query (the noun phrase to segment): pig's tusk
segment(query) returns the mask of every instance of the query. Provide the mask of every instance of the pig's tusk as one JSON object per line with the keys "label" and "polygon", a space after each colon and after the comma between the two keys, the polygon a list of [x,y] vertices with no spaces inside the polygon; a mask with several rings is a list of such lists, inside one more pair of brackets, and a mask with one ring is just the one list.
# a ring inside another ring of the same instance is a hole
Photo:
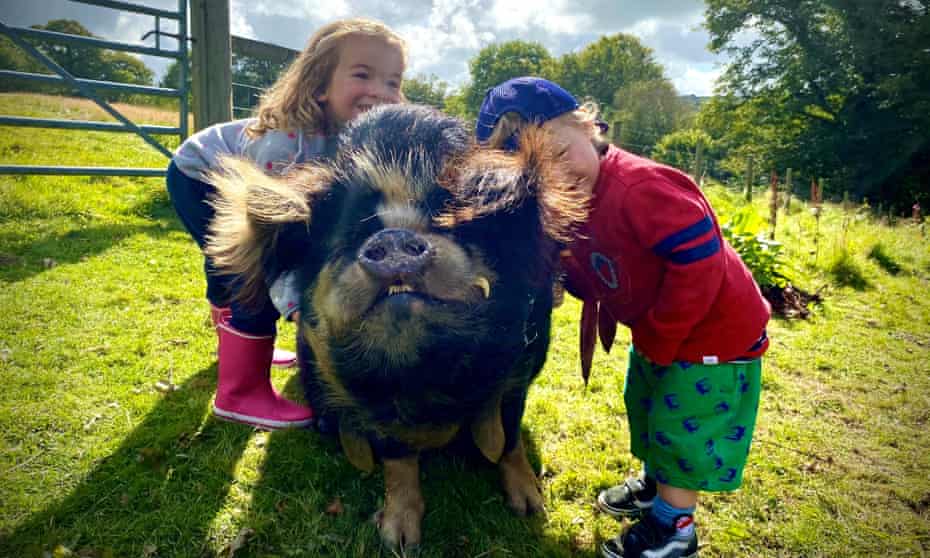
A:
{"label": "pig's tusk", "polygon": [[488,299],[490,296],[490,284],[487,278],[479,276],[473,281],[472,285],[480,289],[483,294],[485,299]]}

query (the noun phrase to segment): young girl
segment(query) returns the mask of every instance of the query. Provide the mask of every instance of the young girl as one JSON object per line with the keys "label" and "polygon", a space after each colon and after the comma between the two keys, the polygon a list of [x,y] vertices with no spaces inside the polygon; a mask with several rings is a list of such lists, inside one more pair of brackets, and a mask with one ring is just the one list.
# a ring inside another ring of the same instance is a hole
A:
{"label": "young girl", "polygon": [[598,326],[604,340],[612,341],[616,320],[631,327],[633,339],[624,395],[629,424],[632,453],[645,463],[645,476],[599,493],[597,506],[610,515],[642,518],[632,528],[601,546],[606,558],[653,556],[676,558],[697,556],[697,540],[693,520],[698,491],[731,491],[739,487],[753,431],[760,394],[761,357],[769,344],[764,330],[771,311],[745,264],[723,238],[711,206],[691,179],[679,171],[605,144],[600,138],[594,105],[580,107],[572,95],[557,85],[539,78],[516,78],[489,91],[480,110],[476,130],[478,140],[494,147],[517,149],[522,128],[533,123],[551,131],[564,149],[564,163],[593,194],[590,218],[562,262],[567,275],[566,289],[584,300],[582,318],[583,372],[589,367]]}
{"label": "young girl", "polygon": [[[363,19],[349,19],[331,23],[318,30],[295,61],[262,98],[257,117],[215,125],[188,138],[178,149],[168,169],[167,187],[181,222],[202,249],[215,211],[208,203],[215,189],[205,181],[223,154],[247,157],[270,173],[283,173],[293,165],[333,155],[335,136],[344,124],[378,103],[400,103],[402,75],[405,69],[405,43],[396,33],[379,22]],[[289,291],[289,275],[273,278],[269,294],[256,304],[242,304],[234,299],[238,278],[215,274],[209,258],[205,258],[207,297],[218,336],[218,385],[212,413],[218,417],[268,429],[305,426],[312,420],[312,409],[282,398],[270,384],[270,364],[293,365],[297,357],[292,353],[274,349],[276,322],[281,315],[288,317],[297,307],[295,295]]]}

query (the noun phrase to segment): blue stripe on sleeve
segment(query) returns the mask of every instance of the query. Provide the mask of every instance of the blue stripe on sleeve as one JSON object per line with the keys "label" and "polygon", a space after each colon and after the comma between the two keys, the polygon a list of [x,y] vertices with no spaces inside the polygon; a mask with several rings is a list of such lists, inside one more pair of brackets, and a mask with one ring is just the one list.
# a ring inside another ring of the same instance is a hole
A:
{"label": "blue stripe on sleeve", "polygon": [[715,236],[704,243],[689,249],[671,253],[668,259],[674,263],[683,265],[692,263],[709,257],[720,251],[721,246],[718,237]]}
{"label": "blue stripe on sleeve", "polygon": [[748,352],[752,353],[760,349],[767,340],[767,333],[765,329],[762,334],[758,340],[749,348]]}
{"label": "blue stripe on sleeve", "polygon": [[661,257],[668,257],[674,249],[689,241],[693,240],[710,231],[713,227],[713,222],[709,216],[705,216],[702,220],[692,225],[678,231],[670,235],[655,245],[653,248],[654,253]]}

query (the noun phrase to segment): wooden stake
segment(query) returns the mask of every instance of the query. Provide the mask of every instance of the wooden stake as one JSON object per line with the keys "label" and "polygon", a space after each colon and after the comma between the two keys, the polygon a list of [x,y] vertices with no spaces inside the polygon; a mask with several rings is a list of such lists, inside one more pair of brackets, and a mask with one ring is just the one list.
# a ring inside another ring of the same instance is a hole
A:
{"label": "wooden stake", "polygon": [[752,191],[754,178],[753,171],[753,160],[751,157],[747,159],[746,184],[746,191],[745,195],[746,201],[750,202],[752,201],[753,193]]}
{"label": "wooden stake", "polygon": [[693,178],[700,186],[703,166],[703,141],[698,137],[696,148],[695,160],[692,175]]}
{"label": "wooden stake", "polygon": [[792,168],[788,168],[786,173],[786,177],[785,190],[786,192],[784,208],[786,216],[790,210],[790,205],[792,193]]}
{"label": "wooden stake", "polygon": [[771,174],[770,191],[771,195],[770,204],[770,222],[771,224],[770,239],[774,241],[777,223],[778,199],[778,178],[777,173],[774,169]]}

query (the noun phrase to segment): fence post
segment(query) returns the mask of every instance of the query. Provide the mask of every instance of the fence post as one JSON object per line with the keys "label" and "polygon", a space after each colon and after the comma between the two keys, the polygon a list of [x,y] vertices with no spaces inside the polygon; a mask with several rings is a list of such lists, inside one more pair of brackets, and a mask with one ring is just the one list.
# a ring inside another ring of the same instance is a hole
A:
{"label": "fence post", "polygon": [[770,188],[771,195],[770,206],[770,218],[771,224],[770,239],[774,240],[777,226],[778,198],[778,178],[776,170],[772,170]]}
{"label": "fence post", "polygon": [[789,167],[786,172],[785,186],[786,194],[784,208],[786,215],[790,212],[790,205],[792,193],[792,168]]}
{"label": "fence post", "polygon": [[695,158],[692,176],[695,182],[701,185],[701,180],[703,164],[703,140],[699,137],[696,144],[696,149]]}
{"label": "fence post", "polygon": [[813,178],[811,180],[811,195],[810,193],[813,214],[815,218],[815,237],[814,241],[815,245],[814,256],[814,262],[817,262],[819,255],[819,226],[822,209],[822,178],[820,179],[821,183],[818,184],[817,180]]}
{"label": "fence post", "polygon": [[190,0],[191,32],[193,38],[192,55],[192,86],[195,129],[200,130],[214,124],[232,120],[232,84],[229,0]]}
{"label": "fence post", "polygon": [[747,159],[746,184],[746,188],[745,197],[746,201],[751,202],[753,195],[753,191],[752,191],[754,179],[753,159],[751,157]]}

